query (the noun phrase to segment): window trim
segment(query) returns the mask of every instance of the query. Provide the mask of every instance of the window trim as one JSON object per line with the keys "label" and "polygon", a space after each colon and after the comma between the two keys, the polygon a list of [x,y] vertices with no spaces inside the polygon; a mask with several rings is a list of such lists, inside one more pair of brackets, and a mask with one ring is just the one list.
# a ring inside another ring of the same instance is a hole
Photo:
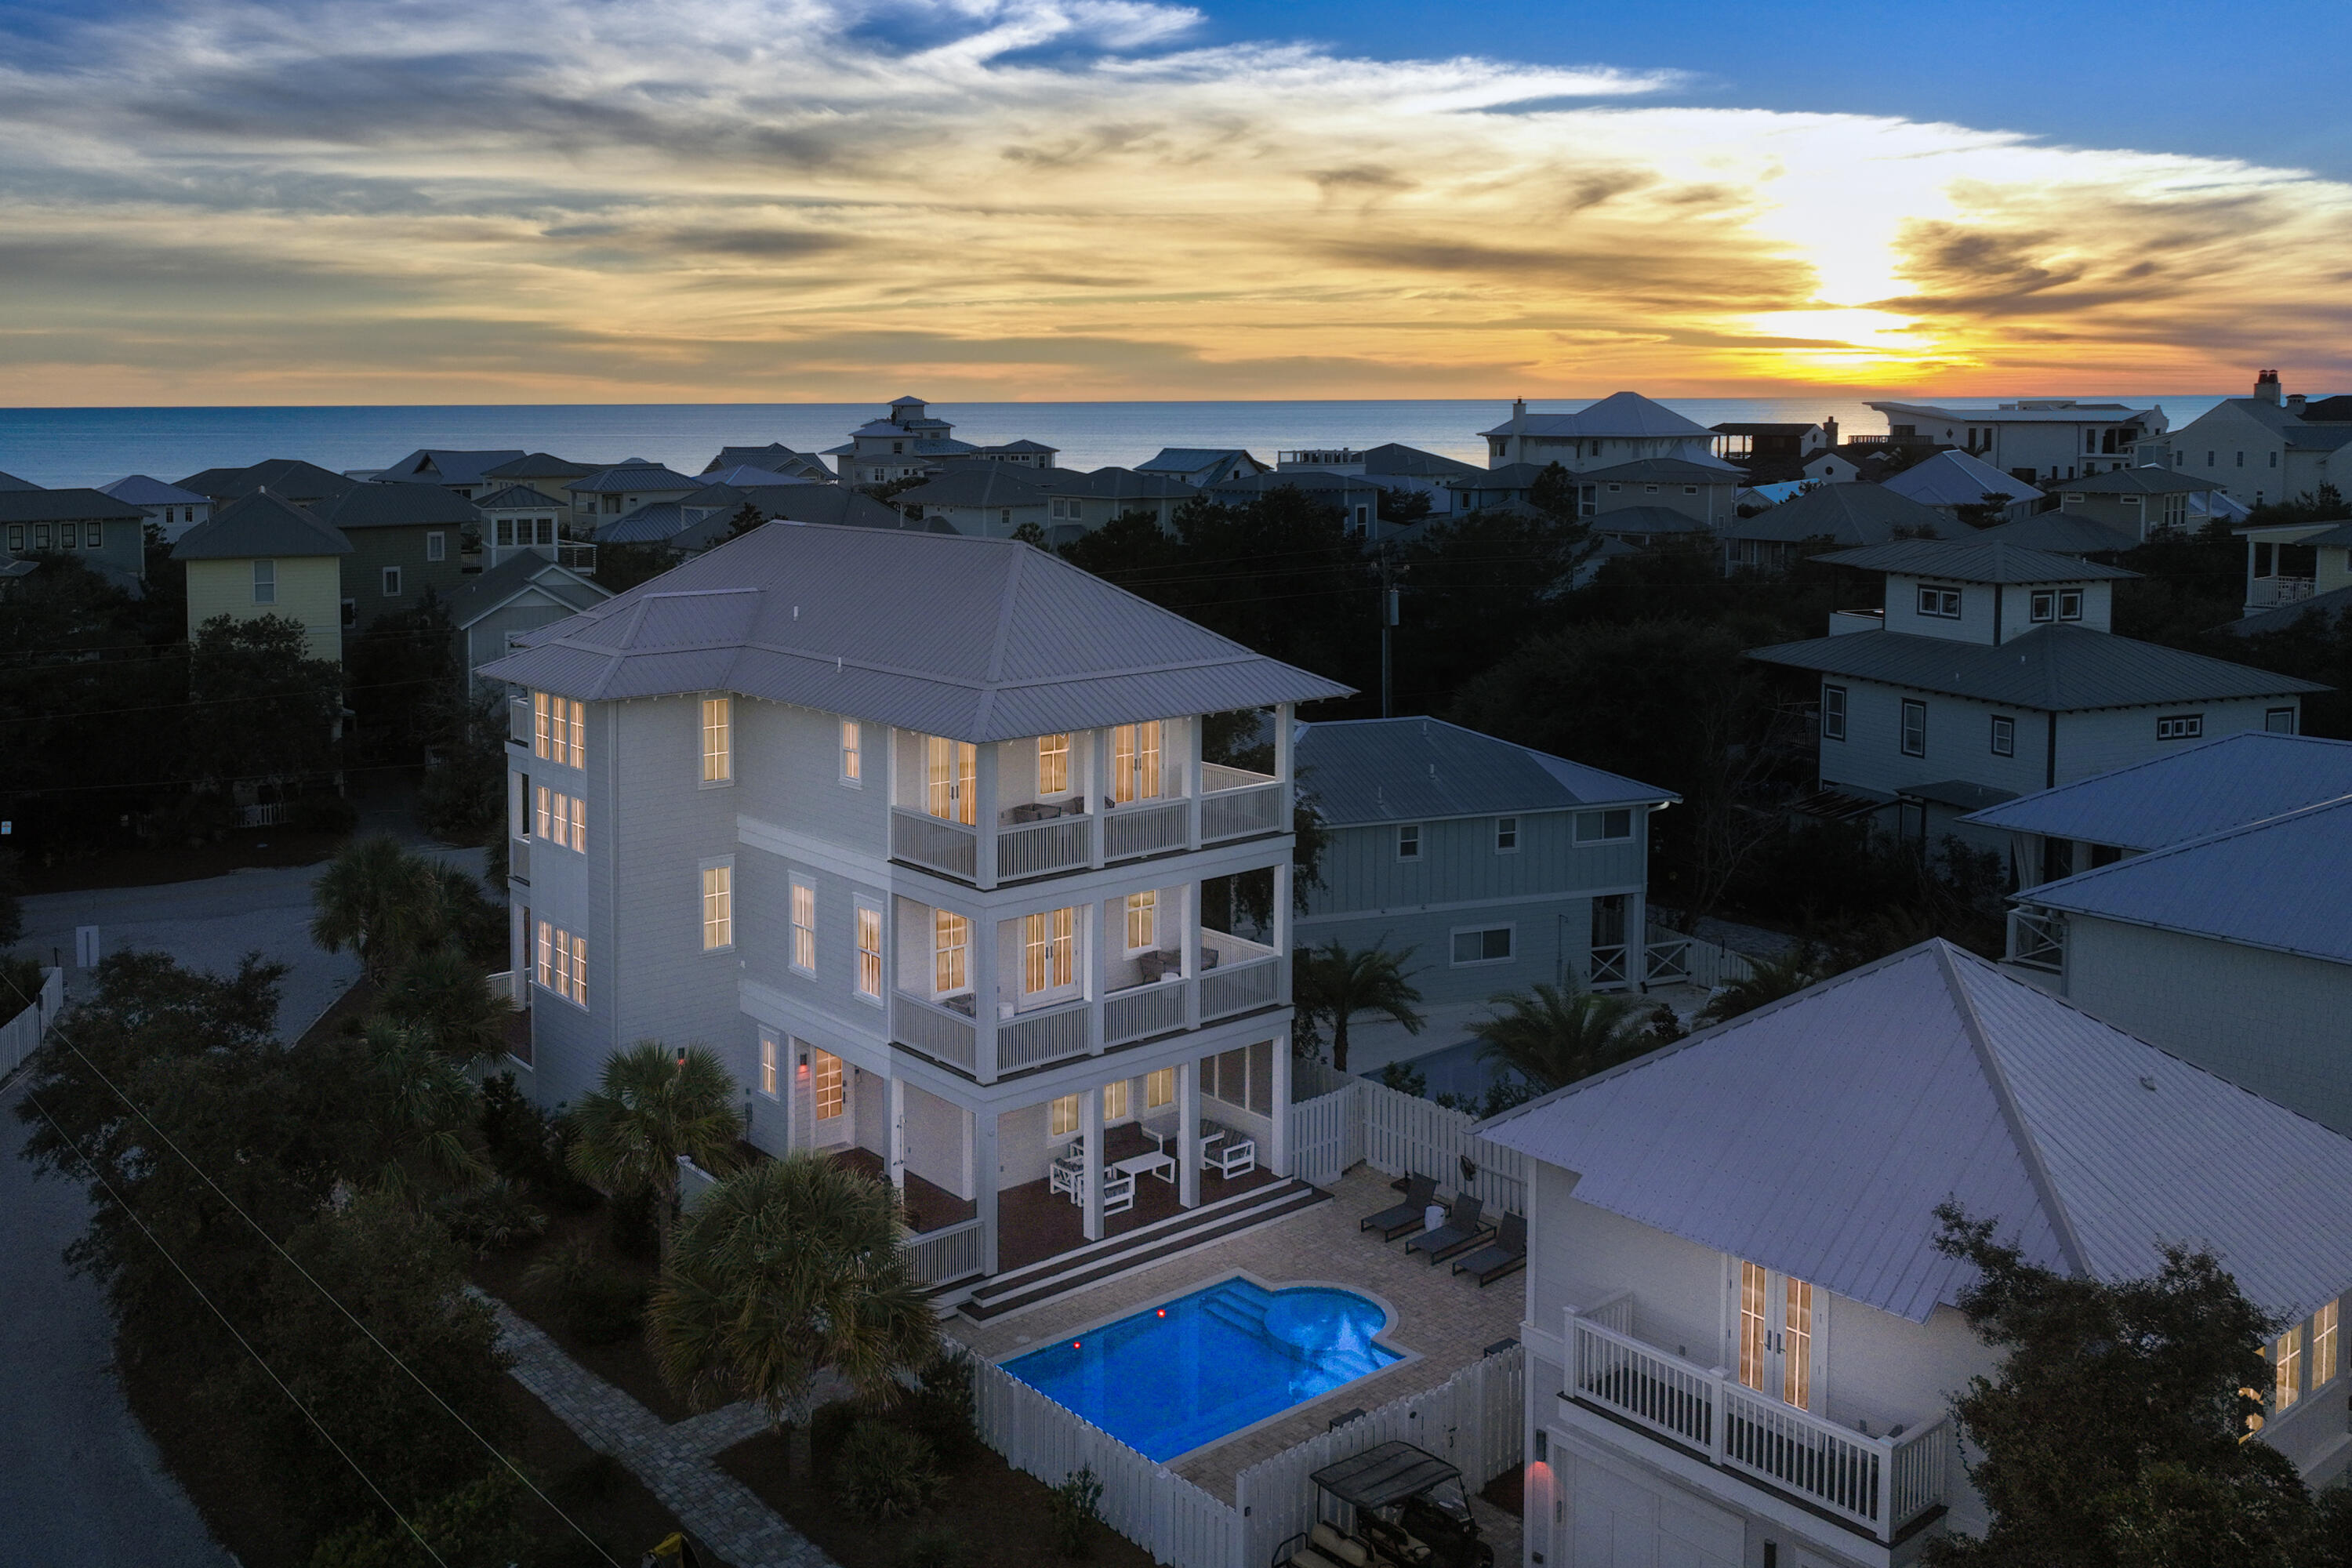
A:
{"label": "window trim", "polygon": [[2203,739],[2203,712],[2166,714],[2157,717],[2157,738],[2158,742]]}
{"label": "window trim", "polygon": [[[1150,889],[1126,894],[1122,901],[1123,952],[1131,958],[1144,952],[1157,951],[1159,939],[1159,908],[1157,889]],[[1143,929],[1144,940],[1139,943],[1135,939],[1139,926]]]}
{"label": "window trim", "polygon": [[1394,857],[1397,861],[1418,863],[1422,858],[1422,824],[1398,824],[1395,834]]}
{"label": "window trim", "polygon": [[441,563],[446,560],[446,536],[445,531],[430,531],[425,535],[425,560],[429,563]]}
{"label": "window trim", "polygon": [[2049,589],[2036,589],[2030,594],[2030,622],[2036,624],[2048,624],[2056,619],[2056,592]]}
{"label": "window trim", "polygon": [[397,598],[402,596],[403,584],[402,567],[395,565],[381,567],[380,584],[381,596],[386,598]]}
{"label": "window trim", "polygon": [[2057,617],[2060,622],[2079,621],[2084,618],[2084,591],[2079,589],[2063,589],[2058,591]]}
{"label": "window trim", "polygon": [[[1633,842],[1635,837],[1634,807],[1620,806],[1581,811],[1573,814],[1572,833],[1577,847]],[[1610,833],[1608,818],[1621,813],[1627,818],[1623,834]],[[1585,830],[1586,820],[1594,818],[1600,819],[1600,832],[1589,835]]]}
{"label": "window trim", "polygon": [[839,782],[845,786],[862,788],[862,724],[858,721],[844,719],[839,721]]}
{"label": "window trim", "polygon": [[1821,731],[1822,739],[1844,742],[1848,737],[1849,710],[1848,706],[1848,689],[1844,686],[1825,684],[1822,689],[1822,720]]}
{"label": "window trim", "polygon": [[780,1043],[773,1035],[761,1033],[758,1039],[757,1086],[761,1096],[771,1100],[781,1100],[780,1089],[782,1071]]}
{"label": "window trim", "polygon": [[1990,715],[1989,742],[1991,755],[2012,759],[2015,754],[2015,723],[2013,716],[2004,715]]}
{"label": "window trim", "polygon": [[[251,584],[252,603],[257,605],[275,605],[277,602],[277,561],[273,558],[257,558],[252,561],[252,580]],[[266,568],[268,581],[264,581]]]}
{"label": "window trim", "polygon": [[[1963,589],[1917,583],[1916,614],[1919,617],[1955,620],[1963,618]],[[1936,607],[1929,607],[1932,595]]]}
{"label": "window trim", "polygon": [[[700,950],[706,953],[732,952],[736,945],[733,917],[735,858],[731,856],[701,860],[698,866],[698,905],[702,942]],[[714,925],[723,940],[712,942]],[[720,879],[720,885],[714,889],[712,880],[715,873]],[[719,901],[717,915],[713,914],[713,900]]]}
{"label": "window trim", "polygon": [[1518,852],[1519,818],[1514,816],[1496,817],[1495,828],[1495,852],[1498,854],[1515,854]]}
{"label": "window trim", "polygon": [[[1927,741],[1927,708],[1925,700],[1903,699],[1899,709],[1898,750],[1902,755],[1918,758],[1926,758]],[[1916,718],[1915,746],[1915,727],[1913,721],[1915,714]]]}
{"label": "window trim", "polygon": [[[2294,735],[2298,733],[2299,710],[2292,706],[2265,709],[2263,728],[2266,732]],[[2286,721],[2283,727],[2273,721],[2283,718]]]}
{"label": "window trim", "polygon": [[[1490,966],[1517,962],[1517,922],[1506,922],[1496,925],[1451,927],[1448,937],[1449,968]],[[1506,951],[1500,957],[1487,956],[1467,959],[1459,956],[1458,943],[1463,937],[1469,935],[1486,936],[1498,931],[1506,934]]]}
{"label": "window trim", "polygon": [[[788,920],[791,944],[788,952],[788,968],[793,973],[813,978],[817,973],[817,890],[814,878],[795,872],[789,875]],[[806,906],[807,920],[803,922],[801,918],[803,901]],[[806,951],[806,961],[803,962],[803,945]]]}

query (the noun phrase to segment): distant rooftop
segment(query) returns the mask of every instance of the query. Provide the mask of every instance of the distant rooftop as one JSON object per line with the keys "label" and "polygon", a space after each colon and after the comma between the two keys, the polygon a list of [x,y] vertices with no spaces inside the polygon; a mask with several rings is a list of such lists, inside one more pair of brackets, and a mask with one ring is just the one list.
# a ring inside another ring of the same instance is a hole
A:
{"label": "distant rooftop", "polygon": [[1979,826],[2147,852],[2352,795],[2352,742],[2256,731],[2207,740],[2140,763],[2029,795],[1971,816],[1968,821]]}
{"label": "distant rooftop", "polygon": [[1601,805],[1656,805],[1680,800],[1674,792],[1551,755],[1433,718],[1394,718],[1299,724],[1297,732],[1297,759],[1322,820],[1341,826],[1566,810]]}

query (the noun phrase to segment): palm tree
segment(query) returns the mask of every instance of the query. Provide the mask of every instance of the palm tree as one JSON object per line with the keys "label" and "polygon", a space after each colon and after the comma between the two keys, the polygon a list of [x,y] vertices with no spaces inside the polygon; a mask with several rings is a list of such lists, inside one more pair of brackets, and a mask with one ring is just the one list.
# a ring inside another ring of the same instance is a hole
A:
{"label": "palm tree", "polygon": [[575,1174],[607,1192],[653,1191],[661,1245],[666,1257],[677,1209],[679,1156],[716,1173],[731,1168],[745,1123],[737,1102],[737,1087],[715,1051],[691,1045],[677,1051],[648,1038],[606,1059],[598,1087],[583,1095],[572,1114],[577,1134],[569,1156]]}
{"label": "palm tree", "polygon": [[504,1047],[507,1021],[515,1010],[510,1000],[490,989],[480,964],[455,947],[443,947],[411,957],[392,973],[382,998],[383,1012],[389,1019],[421,1031],[441,1054],[462,1065],[493,1054]]}
{"label": "palm tree", "polygon": [[706,1193],[685,1222],[646,1313],[648,1342],[667,1383],[698,1407],[741,1397],[760,1401],[775,1426],[792,1424],[793,1468],[808,1472],[808,1428],[821,1373],[837,1373],[870,1405],[887,1405],[904,1392],[903,1375],[926,1364],[940,1350],[936,1314],[900,1248],[901,1209],[892,1187],[814,1152],[803,1150],[733,1174]]}
{"label": "palm tree", "polygon": [[428,1032],[379,1017],[368,1022],[363,1036],[371,1065],[364,1091],[370,1110],[364,1121],[373,1146],[349,1152],[364,1184],[391,1195],[414,1199],[429,1190],[465,1191],[478,1187],[491,1173],[465,1136],[478,1117],[479,1093],[459,1066],[440,1052]]}
{"label": "palm tree", "polygon": [[1530,992],[1495,996],[1489,1003],[1506,1011],[1470,1025],[1471,1033],[1482,1042],[1480,1059],[1515,1069],[1537,1092],[1548,1092],[1644,1053],[1650,1044],[1632,1024],[1633,1000],[1579,990],[1564,992],[1551,984],[1537,984]]}
{"label": "palm tree", "polygon": [[387,833],[354,839],[337,855],[313,885],[314,917],[310,930],[314,942],[331,953],[350,945],[357,952],[367,978],[381,984],[403,958],[437,944],[446,928],[446,895],[434,864],[405,847]]}
{"label": "palm tree", "polygon": [[1418,1034],[1424,1020],[1412,1005],[1422,1000],[1420,992],[1410,984],[1404,967],[1413,949],[1392,953],[1380,948],[1347,950],[1336,939],[1323,945],[1299,950],[1295,962],[1294,985],[1298,1005],[1310,1016],[1328,1022],[1332,1033],[1332,1068],[1343,1072],[1347,1069],[1349,1021],[1360,1013],[1381,1013],[1402,1026],[1409,1034]]}

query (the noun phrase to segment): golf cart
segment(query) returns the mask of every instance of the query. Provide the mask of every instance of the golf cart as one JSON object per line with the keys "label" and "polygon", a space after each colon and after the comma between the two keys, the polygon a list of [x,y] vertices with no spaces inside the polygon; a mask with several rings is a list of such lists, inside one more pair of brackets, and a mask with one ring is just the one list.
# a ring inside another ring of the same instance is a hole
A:
{"label": "golf cart", "polygon": [[1274,1568],[1493,1568],[1492,1545],[1480,1540],[1459,1469],[1407,1442],[1384,1443],[1314,1472],[1310,1478],[1324,1496],[1352,1506],[1355,1522],[1352,1533],[1319,1520],[1310,1532],[1285,1540],[1273,1556]]}

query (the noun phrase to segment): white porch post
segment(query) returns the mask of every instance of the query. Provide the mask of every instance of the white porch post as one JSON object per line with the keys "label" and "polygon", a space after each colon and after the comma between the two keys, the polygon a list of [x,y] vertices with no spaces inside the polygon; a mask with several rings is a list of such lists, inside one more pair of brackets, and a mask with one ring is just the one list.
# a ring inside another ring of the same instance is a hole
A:
{"label": "white porch post", "polygon": [[983,1107],[972,1111],[973,1128],[972,1146],[973,1192],[977,1216],[982,1224],[983,1258],[982,1268],[987,1275],[994,1275],[999,1270],[999,1189],[1001,1175],[998,1148],[999,1121],[995,1111]]}
{"label": "white porch post", "polygon": [[1176,1104],[1178,1123],[1177,1157],[1180,1168],[1178,1192],[1180,1206],[1187,1209],[1199,1206],[1200,1192],[1198,1061],[1189,1057],[1175,1065]]}
{"label": "white porch post", "polygon": [[1188,881],[1181,889],[1179,917],[1182,921],[1181,941],[1186,1028],[1196,1029],[1200,1026],[1200,984],[1203,972],[1202,965],[1202,889],[1199,881]]}
{"label": "white porch post", "polygon": [[1286,1004],[1292,998],[1291,975],[1294,868],[1290,861],[1286,860],[1273,868],[1272,926],[1270,944],[1284,960],[1277,968],[1278,999]]}
{"label": "white porch post", "polygon": [[1282,703],[1275,707],[1273,746],[1274,771],[1282,786],[1277,795],[1280,828],[1288,831],[1292,817],[1295,791],[1294,734],[1295,704]]}
{"label": "white porch post", "polygon": [[998,775],[1001,744],[982,743],[975,746],[974,824],[977,836],[975,881],[981,889],[992,889],[996,883]]}
{"label": "white porch post", "polygon": [[1638,891],[1628,897],[1628,929],[1626,944],[1628,977],[1639,993],[1647,994],[1646,893]]}
{"label": "white porch post", "polygon": [[972,987],[975,1041],[974,1074],[981,1084],[993,1083],[997,1077],[997,1033],[1000,1016],[1001,983],[999,968],[999,920],[993,912],[985,909],[972,919]]}
{"label": "white porch post", "polygon": [[[1082,957],[1086,969],[1086,994],[1089,1000],[1087,1026],[1089,1053],[1099,1056],[1104,1049],[1104,1009],[1107,981],[1107,956],[1109,931],[1105,900],[1099,896],[1090,899],[1085,906],[1085,917],[1079,923],[1079,938],[1087,946]],[[1123,910],[1119,942],[1124,942]]]}
{"label": "white porch post", "polygon": [[1100,1085],[1087,1087],[1081,1094],[1082,1192],[1083,1236],[1087,1242],[1101,1240],[1104,1234],[1101,1174],[1103,1148],[1102,1100]]}
{"label": "white porch post", "polygon": [[903,1194],[905,1185],[906,1140],[905,1079],[894,1074],[887,1079],[887,1167],[890,1184]]}
{"label": "white porch post", "polygon": [[1107,755],[1108,731],[1098,729],[1086,734],[1084,745],[1084,771],[1086,781],[1085,809],[1095,824],[1089,838],[1089,864],[1092,868],[1101,868],[1105,862],[1108,802],[1110,793]]}
{"label": "white porch post", "polygon": [[1185,778],[1184,786],[1187,802],[1187,848],[1200,848],[1202,827],[1204,726],[1200,718],[1195,717],[1182,721],[1190,738],[1184,759]]}
{"label": "white porch post", "polygon": [[1272,1100],[1270,1166],[1276,1176],[1287,1177],[1291,1174],[1289,1139],[1293,1055],[1287,1032],[1271,1041]]}

